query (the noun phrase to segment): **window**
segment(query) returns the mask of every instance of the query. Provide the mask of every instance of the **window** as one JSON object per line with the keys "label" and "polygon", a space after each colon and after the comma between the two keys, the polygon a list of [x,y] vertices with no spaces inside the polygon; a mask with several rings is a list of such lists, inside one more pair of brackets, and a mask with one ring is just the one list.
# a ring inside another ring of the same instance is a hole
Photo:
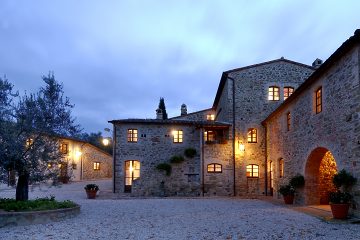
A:
{"label": "window", "polygon": [[268,96],[268,100],[273,101],[278,101],[280,98],[279,91],[279,87],[274,86],[270,86],[272,87],[269,87]]}
{"label": "window", "polygon": [[173,142],[176,143],[182,143],[183,141],[183,131],[181,130],[174,130],[173,133]]}
{"label": "window", "polygon": [[290,95],[294,92],[294,88],[292,87],[284,87],[284,100],[286,100],[289,96],[290,98]]}
{"label": "window", "polygon": [[138,130],[136,129],[128,129],[127,140],[129,142],[137,142],[138,138]]}
{"label": "window", "polygon": [[291,114],[289,111],[287,114],[287,120],[286,118],[287,122],[287,131],[289,131],[291,126]]}
{"label": "window", "polygon": [[60,153],[65,154],[69,153],[68,152],[68,144],[66,143],[61,143],[60,146]]}
{"label": "window", "polygon": [[256,143],[257,141],[257,129],[253,128],[249,128],[251,129],[248,129],[248,143]]}
{"label": "window", "polygon": [[94,162],[93,165],[93,170],[100,170],[100,162]]}
{"label": "window", "polygon": [[26,139],[26,148],[32,148],[32,146],[34,142],[35,141],[31,138],[27,138],[29,139]]}
{"label": "window", "polygon": [[206,119],[212,121],[216,120],[215,119],[215,115],[213,114],[207,114]]}
{"label": "window", "polygon": [[249,178],[258,178],[259,176],[259,166],[254,164],[251,164],[246,166],[246,176]]}
{"label": "window", "polygon": [[281,157],[279,160],[279,178],[283,178],[284,176],[284,161]]}
{"label": "window", "polygon": [[315,110],[316,114],[321,112],[322,110],[322,87],[321,87],[317,89],[315,93]]}
{"label": "window", "polygon": [[215,140],[215,132],[213,131],[204,131],[204,141],[207,142],[214,142]]}
{"label": "window", "polygon": [[211,163],[213,164],[208,164],[207,167],[207,172],[210,173],[221,173],[222,171],[222,166],[221,164]]}

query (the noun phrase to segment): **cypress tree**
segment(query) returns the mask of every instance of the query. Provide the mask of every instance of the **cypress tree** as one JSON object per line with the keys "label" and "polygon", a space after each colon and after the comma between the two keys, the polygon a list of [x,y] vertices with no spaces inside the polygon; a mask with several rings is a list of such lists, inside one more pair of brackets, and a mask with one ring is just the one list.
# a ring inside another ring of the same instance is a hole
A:
{"label": "cypress tree", "polygon": [[165,105],[164,98],[160,98],[160,100],[158,108],[162,110],[163,115],[163,119],[167,119],[168,118]]}

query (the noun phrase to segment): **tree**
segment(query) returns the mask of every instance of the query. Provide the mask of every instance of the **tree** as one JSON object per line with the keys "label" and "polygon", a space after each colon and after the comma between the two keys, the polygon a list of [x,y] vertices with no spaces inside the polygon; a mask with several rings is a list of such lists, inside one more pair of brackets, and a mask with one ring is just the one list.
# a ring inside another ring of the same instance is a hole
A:
{"label": "tree", "polygon": [[89,133],[91,134],[85,133],[81,133],[83,134],[79,135],[79,138],[95,146],[112,155],[112,145],[111,141],[110,144],[106,146],[103,143],[103,141],[104,137],[103,137],[101,132],[100,131],[96,133]]}
{"label": "tree", "polygon": [[163,115],[163,119],[168,119],[168,115],[167,114],[165,105],[164,98],[160,98],[160,100],[158,108],[162,110]]}
{"label": "tree", "polygon": [[[6,80],[0,79],[0,94],[1,98],[0,103],[1,114],[0,125],[1,134],[0,139],[0,167],[2,175],[6,172],[12,170],[16,171],[18,176],[18,180],[16,188],[16,200],[27,200],[29,182],[40,182],[58,177],[59,172],[59,168],[49,168],[49,166],[57,165],[62,163],[64,159],[59,150],[59,140],[58,136],[73,136],[80,132],[80,126],[75,124],[75,120],[71,115],[72,106],[68,98],[63,96],[63,86],[56,81],[54,75],[50,74],[42,77],[45,84],[36,94],[29,94],[25,93],[22,97],[12,94],[13,85]],[[17,98],[17,104],[14,104],[14,98]]]}

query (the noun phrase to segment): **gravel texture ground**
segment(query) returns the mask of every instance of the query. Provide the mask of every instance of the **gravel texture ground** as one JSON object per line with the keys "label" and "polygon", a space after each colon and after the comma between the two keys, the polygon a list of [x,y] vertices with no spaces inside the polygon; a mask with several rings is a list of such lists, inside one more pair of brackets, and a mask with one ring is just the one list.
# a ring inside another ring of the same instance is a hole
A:
{"label": "gravel texture ground", "polygon": [[[70,199],[81,205],[81,213],[77,217],[59,222],[26,226],[0,228],[0,239],[119,239],[339,239],[360,239],[360,224],[340,224],[328,223],[311,216],[280,206],[276,206],[270,203],[258,200],[250,200],[234,198],[205,198],[191,199],[187,198],[149,199],[103,199],[87,200],[83,187],[89,182],[79,182],[61,186],[61,188],[36,188],[29,194],[31,198],[55,195],[57,200]],[[13,197],[15,193],[13,189],[7,188],[3,184],[0,188],[0,197]],[[111,181],[107,180],[97,181],[101,189],[106,190],[109,194],[111,187]]]}

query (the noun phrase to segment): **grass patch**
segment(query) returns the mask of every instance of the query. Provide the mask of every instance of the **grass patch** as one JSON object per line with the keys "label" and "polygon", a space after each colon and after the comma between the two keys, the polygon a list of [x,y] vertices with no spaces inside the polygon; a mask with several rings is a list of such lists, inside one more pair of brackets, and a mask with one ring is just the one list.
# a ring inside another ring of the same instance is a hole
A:
{"label": "grass patch", "polygon": [[21,201],[17,201],[14,199],[10,199],[6,198],[2,199],[0,197],[0,209],[7,211],[23,212],[24,211],[33,211],[52,210],[68,208],[71,208],[77,206],[75,203],[69,200],[61,201],[56,201],[54,196],[43,198],[38,198],[34,200]]}

